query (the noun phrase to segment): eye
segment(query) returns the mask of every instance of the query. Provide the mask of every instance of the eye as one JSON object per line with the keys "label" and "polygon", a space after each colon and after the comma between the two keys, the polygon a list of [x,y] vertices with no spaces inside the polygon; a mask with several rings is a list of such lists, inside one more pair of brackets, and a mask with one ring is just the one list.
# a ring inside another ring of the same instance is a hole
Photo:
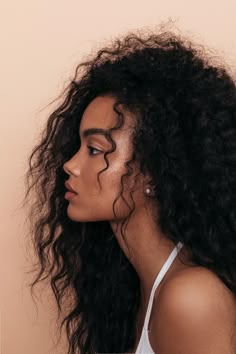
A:
{"label": "eye", "polygon": [[102,151],[95,148],[91,146],[87,146],[87,147],[89,151],[89,155],[92,155],[93,156],[98,154],[102,152]]}

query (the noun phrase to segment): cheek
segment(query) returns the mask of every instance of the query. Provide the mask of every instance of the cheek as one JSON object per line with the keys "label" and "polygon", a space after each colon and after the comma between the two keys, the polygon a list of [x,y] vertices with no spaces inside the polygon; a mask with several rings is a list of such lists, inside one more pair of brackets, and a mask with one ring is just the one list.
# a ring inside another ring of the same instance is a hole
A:
{"label": "cheek", "polygon": [[[107,170],[103,171],[99,176],[102,188],[104,188],[108,194],[117,195],[119,192],[121,188],[121,180],[122,176],[126,173],[126,169],[123,163],[119,162],[110,162],[110,164]],[[124,176],[123,179],[124,181]]]}
{"label": "cheek", "polygon": [[[116,205],[117,207],[119,204],[119,209],[123,209],[128,210],[133,209],[133,204],[138,205],[142,202],[143,198],[143,193],[140,181],[135,181],[135,172],[130,176],[126,176],[127,172],[125,166],[116,167],[118,168],[110,171],[106,176],[104,172],[104,177],[102,185],[104,192],[103,196],[111,202],[115,200],[119,196],[118,202],[117,200]],[[130,209],[127,205],[127,202],[130,206]]]}
{"label": "cheek", "polygon": [[[103,170],[106,166],[106,163],[102,161],[96,161],[88,161],[83,167],[81,175],[81,181],[84,187],[89,191],[93,192],[94,193],[97,189],[99,192],[99,184],[98,179],[99,179],[101,183],[104,178],[103,175],[106,174],[106,171],[101,173],[99,176],[99,172]],[[96,158],[97,157],[93,158],[96,159]]]}

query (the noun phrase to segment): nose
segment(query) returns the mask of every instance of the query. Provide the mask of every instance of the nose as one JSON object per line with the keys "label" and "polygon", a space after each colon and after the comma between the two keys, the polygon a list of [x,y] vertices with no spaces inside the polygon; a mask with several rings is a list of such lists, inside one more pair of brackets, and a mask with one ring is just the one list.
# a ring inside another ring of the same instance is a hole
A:
{"label": "nose", "polygon": [[75,157],[77,156],[75,154],[70,160],[66,161],[63,165],[63,170],[69,175],[79,176],[80,174],[80,168],[78,164],[78,162]]}

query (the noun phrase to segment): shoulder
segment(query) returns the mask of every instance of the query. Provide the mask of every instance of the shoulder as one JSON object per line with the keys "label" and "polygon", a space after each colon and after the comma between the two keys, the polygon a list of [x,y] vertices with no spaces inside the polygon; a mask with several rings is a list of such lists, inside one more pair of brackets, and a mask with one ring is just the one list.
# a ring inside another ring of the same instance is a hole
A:
{"label": "shoulder", "polygon": [[154,302],[153,308],[152,321],[150,329],[150,341],[154,351],[160,354],[174,353],[189,354],[208,354],[212,353],[217,354],[223,353],[232,354],[229,350],[233,344],[233,336],[236,330],[235,326],[236,316],[236,304],[234,296],[219,278],[212,272],[202,267],[195,267],[181,270],[164,285],[158,295]]}

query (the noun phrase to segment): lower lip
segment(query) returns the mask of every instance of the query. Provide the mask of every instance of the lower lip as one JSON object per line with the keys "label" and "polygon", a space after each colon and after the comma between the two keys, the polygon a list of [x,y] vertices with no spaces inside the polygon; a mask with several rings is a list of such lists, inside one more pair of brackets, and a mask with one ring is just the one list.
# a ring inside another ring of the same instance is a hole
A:
{"label": "lower lip", "polygon": [[65,194],[65,199],[69,200],[73,198],[79,194],[69,191],[68,190]]}

